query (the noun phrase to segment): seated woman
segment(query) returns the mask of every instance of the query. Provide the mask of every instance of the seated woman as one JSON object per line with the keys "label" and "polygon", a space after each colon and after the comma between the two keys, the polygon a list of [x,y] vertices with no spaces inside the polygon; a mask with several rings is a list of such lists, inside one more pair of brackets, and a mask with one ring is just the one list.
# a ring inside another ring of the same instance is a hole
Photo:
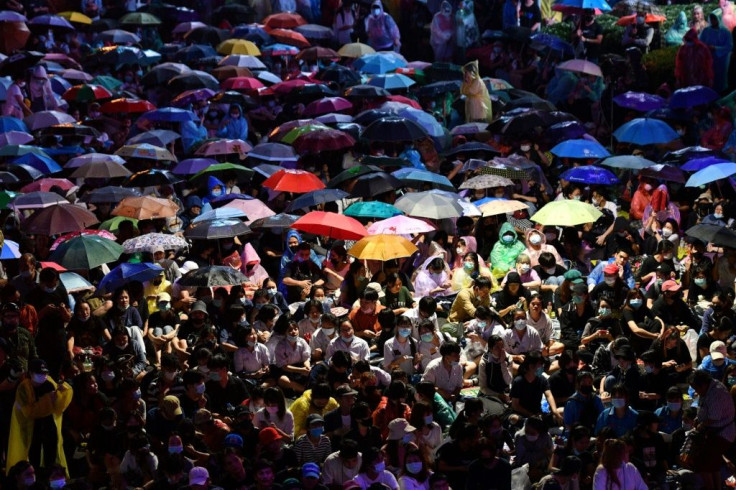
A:
{"label": "seated woman", "polygon": [[530,294],[526,288],[522,284],[521,278],[517,272],[510,272],[505,279],[505,284],[502,290],[493,294],[493,301],[495,302],[496,308],[500,316],[505,322],[510,323],[512,318],[512,314],[516,308],[522,307],[526,307]]}
{"label": "seated woman", "polygon": [[628,294],[622,310],[621,328],[624,335],[630,339],[631,345],[637,355],[639,355],[648,350],[652,343],[662,332],[663,324],[655,320],[651,311],[647,306],[640,289],[631,289]]}
{"label": "seated woman", "polygon": [[415,296],[419,297],[430,296],[435,298],[449,295],[452,293],[451,286],[451,273],[444,260],[441,256],[437,255],[428,258],[419,268],[414,279]]}
{"label": "seated woman", "polygon": [[465,253],[462,257],[459,265],[454,268],[452,275],[452,290],[455,291],[471,287],[474,279],[479,276],[489,277],[492,283],[492,291],[498,290],[498,286],[490,270],[480,256],[476,253],[471,251]]}
{"label": "seated woman", "polygon": [[[531,259],[526,253],[522,253],[517,257],[515,267],[508,273],[516,272],[520,277],[522,282],[522,286],[528,290],[538,290],[541,286],[541,280],[537,272],[532,268]],[[505,277],[501,284],[504,285],[506,281]]]}
{"label": "seated woman", "polygon": [[607,299],[601,298],[598,304],[597,315],[589,319],[585,327],[581,336],[581,341],[584,347],[590,352],[595,353],[599,347],[607,344],[623,334],[620,324],[619,319],[614,316],[612,306]]}
{"label": "seated woman", "polygon": [[345,275],[340,287],[340,295],[339,300],[340,306],[351,309],[354,302],[358,300],[361,296],[363,291],[369,282],[366,276],[366,269],[362,261],[356,260],[350,266],[348,271]]}

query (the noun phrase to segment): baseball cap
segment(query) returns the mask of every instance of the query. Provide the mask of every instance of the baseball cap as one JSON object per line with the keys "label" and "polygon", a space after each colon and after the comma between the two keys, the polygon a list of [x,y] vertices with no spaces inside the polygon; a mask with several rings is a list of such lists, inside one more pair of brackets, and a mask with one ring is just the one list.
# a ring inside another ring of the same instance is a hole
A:
{"label": "baseball cap", "polygon": [[163,293],[159,293],[157,297],[157,302],[171,302],[171,295],[165,292],[161,292]]}
{"label": "baseball cap", "polygon": [[622,358],[628,360],[632,360],[636,357],[633,350],[630,345],[621,345],[618,349],[614,351],[614,358]]}
{"label": "baseball cap", "polygon": [[303,465],[302,468],[302,478],[320,478],[320,467],[315,463],[311,462]]}
{"label": "baseball cap", "polygon": [[242,448],[244,444],[243,438],[237,434],[231,433],[226,436],[224,440],[224,447],[237,447]]}
{"label": "baseball cap", "polygon": [[199,268],[198,264],[196,262],[192,261],[185,261],[181,267],[179,269],[183,275],[193,270],[195,270]]}
{"label": "baseball cap", "polygon": [[213,419],[212,415],[210,411],[206,409],[199,409],[194,415],[193,421],[195,425],[201,425],[207,423]]}
{"label": "baseball cap", "polygon": [[571,288],[571,289],[574,293],[583,294],[588,292],[588,288],[586,284],[582,282],[580,283],[575,283]]}
{"label": "baseball cap", "polygon": [[681,285],[677,283],[673,280],[666,280],[662,285],[661,290],[664,292],[676,292],[680,290],[681,289]]}
{"label": "baseball cap", "polygon": [[614,274],[618,274],[619,270],[618,266],[615,264],[607,264],[609,265],[605,266],[603,270],[604,274],[608,274],[612,275]]}
{"label": "baseball cap", "polygon": [[202,312],[209,316],[206,305],[203,301],[197,301],[192,305],[191,312],[189,313],[198,312],[196,311]]}
{"label": "baseball cap", "polygon": [[151,248],[151,253],[154,254],[158,252],[164,253],[165,251],[163,247],[159,245]]}
{"label": "baseball cap", "polygon": [[48,374],[49,372],[46,362],[42,359],[36,358],[30,361],[28,365],[28,371],[32,373],[41,374]]}
{"label": "baseball cap", "polygon": [[345,384],[339,386],[336,390],[336,397],[340,397],[350,395],[356,395],[359,393],[358,392],[352,389],[349,385]]}
{"label": "baseball cap", "polygon": [[2,309],[2,313],[8,312],[12,312],[19,313],[20,311],[19,307],[16,303],[12,302],[7,303],[3,304]]}
{"label": "baseball cap", "polygon": [[315,413],[308,415],[306,419],[306,426],[309,427],[313,424],[317,423],[321,423],[324,424],[324,420],[322,416],[316,413]]}
{"label": "baseball cap", "polygon": [[710,344],[709,350],[712,360],[718,360],[726,358],[727,349],[725,343],[721,341],[715,341]]}
{"label": "baseball cap", "polygon": [[564,273],[563,278],[571,282],[577,279],[581,279],[583,274],[579,271],[575,269],[571,269]]}
{"label": "baseball cap", "polygon": [[206,485],[209,478],[209,474],[207,469],[203,467],[196,466],[191,469],[189,473],[189,485]]}
{"label": "baseball cap", "polygon": [[182,415],[182,411],[179,399],[175,396],[169,395],[165,396],[159,406],[160,409],[167,418],[171,419],[177,416]]}
{"label": "baseball cap", "polygon": [[366,285],[366,290],[372,290],[376,292],[378,294],[379,298],[381,298],[385,297],[385,294],[380,284],[376,282],[371,282]]}
{"label": "baseball cap", "polygon": [[267,427],[260,430],[258,435],[259,441],[261,445],[268,445],[275,441],[284,438],[276,430],[276,429],[271,427]]}
{"label": "baseball cap", "polygon": [[661,264],[656,268],[656,272],[658,272],[667,277],[671,274],[672,270],[670,266],[668,264],[664,263],[662,264]]}

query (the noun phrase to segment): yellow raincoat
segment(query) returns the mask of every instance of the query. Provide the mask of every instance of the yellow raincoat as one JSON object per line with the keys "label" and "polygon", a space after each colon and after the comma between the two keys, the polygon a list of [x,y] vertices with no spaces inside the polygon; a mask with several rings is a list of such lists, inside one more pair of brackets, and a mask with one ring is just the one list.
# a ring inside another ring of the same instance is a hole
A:
{"label": "yellow raincoat", "polygon": [[18,387],[11,417],[6,473],[19,461],[28,460],[30,447],[32,439],[35,419],[53,415],[57,431],[57,462],[44,462],[44,466],[50,466],[56,463],[67,469],[63,446],[62,431],[62,415],[72,400],[73,390],[70,385],[63,383],[61,389],[57,389],[57,385],[50,377],[46,380],[53,385],[56,393],[56,402],[52,401],[52,392],[43,395],[40,399],[36,399],[32,383],[30,379],[23,380]]}
{"label": "yellow raincoat", "polygon": [[465,105],[465,112],[466,122],[480,122],[485,121],[489,123],[492,121],[492,109],[491,102],[488,90],[479,74],[479,66],[477,60],[466,64],[463,68],[464,78],[461,88],[461,94],[466,96]]}

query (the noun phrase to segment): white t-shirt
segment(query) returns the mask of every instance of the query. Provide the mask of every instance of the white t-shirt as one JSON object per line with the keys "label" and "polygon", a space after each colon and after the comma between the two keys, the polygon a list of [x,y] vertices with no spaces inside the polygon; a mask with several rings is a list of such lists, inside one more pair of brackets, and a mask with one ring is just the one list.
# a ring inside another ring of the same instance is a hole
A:
{"label": "white t-shirt", "polygon": [[359,484],[363,490],[367,490],[373,483],[381,483],[393,490],[398,490],[399,488],[398,483],[394,475],[388,471],[385,470],[379,473],[375,480],[371,480],[365,473],[358,474],[353,480]]}

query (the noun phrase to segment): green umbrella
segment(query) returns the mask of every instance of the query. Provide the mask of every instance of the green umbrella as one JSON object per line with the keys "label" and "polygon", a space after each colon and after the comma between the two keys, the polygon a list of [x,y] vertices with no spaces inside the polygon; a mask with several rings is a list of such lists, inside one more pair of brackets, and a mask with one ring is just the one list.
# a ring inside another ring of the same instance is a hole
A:
{"label": "green umbrella", "polygon": [[309,132],[321,130],[330,129],[326,126],[321,124],[308,124],[303,126],[297,127],[291,130],[287,133],[281,138],[280,142],[288,144],[292,144],[298,137]]}
{"label": "green umbrella", "polygon": [[357,202],[349,206],[344,212],[345,216],[350,216],[356,218],[377,218],[384,219],[403,214],[404,213],[393,205],[377,201],[371,201],[369,202]]}
{"label": "green umbrella", "polygon": [[243,166],[231,163],[221,163],[208,166],[207,168],[199,172],[190,178],[190,181],[198,183],[210,176],[214,176],[222,180],[227,174],[235,175],[236,181],[241,182],[248,181],[255,172],[253,170]]}
{"label": "green umbrella", "polygon": [[6,190],[2,190],[0,193],[0,209],[6,209],[9,202],[13,200],[17,196],[21,194]]}
{"label": "green umbrella", "polygon": [[151,14],[143,12],[135,12],[124,15],[120,20],[121,25],[149,26],[156,26],[161,24],[161,20],[155,16]]}
{"label": "green umbrella", "polygon": [[128,221],[132,222],[134,227],[137,227],[138,220],[134,218],[131,218],[123,216],[117,216],[105,221],[99,225],[98,229],[106,230],[115,233],[118,231],[120,224],[124,221]]}
{"label": "green umbrella", "polygon": [[336,188],[340,185],[346,182],[364,175],[372,173],[381,172],[381,169],[372,165],[357,165],[341,172],[329,181],[328,188]]}
{"label": "green umbrella", "polygon": [[106,75],[101,75],[92,79],[91,83],[99,85],[113,92],[118,90],[123,84],[123,82],[114,77]]}
{"label": "green umbrella", "polygon": [[122,246],[112,240],[95,235],[82,235],[61,243],[49,258],[68,269],[83,269],[88,270],[98,266],[118,260],[123,251]]}

